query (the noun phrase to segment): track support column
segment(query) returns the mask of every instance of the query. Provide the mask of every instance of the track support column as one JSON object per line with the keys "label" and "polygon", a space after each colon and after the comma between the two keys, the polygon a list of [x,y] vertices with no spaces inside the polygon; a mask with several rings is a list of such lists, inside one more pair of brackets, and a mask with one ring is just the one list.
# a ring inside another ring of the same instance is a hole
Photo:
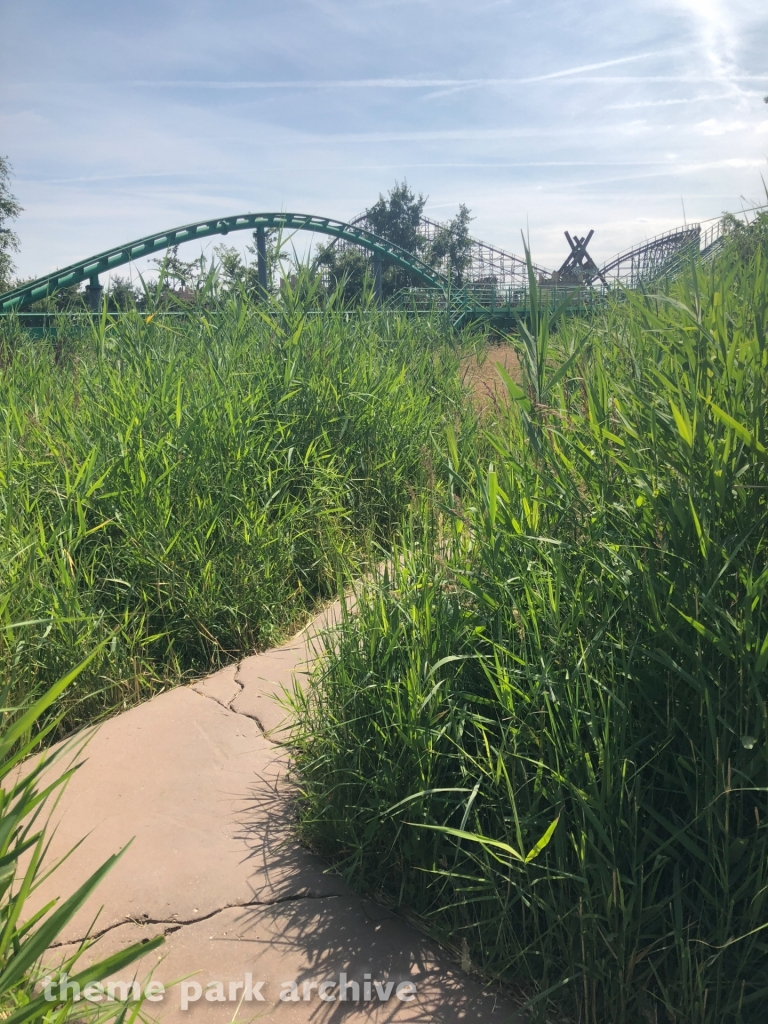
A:
{"label": "track support column", "polygon": [[374,279],[374,297],[377,304],[381,304],[382,298],[382,259],[374,259],[373,263]]}
{"label": "track support column", "polygon": [[98,275],[94,275],[89,278],[89,282],[85,289],[85,299],[88,309],[92,312],[97,313],[101,311],[102,306],[103,288],[100,284]]}
{"label": "track support column", "polygon": [[267,260],[266,237],[264,227],[260,225],[256,228],[255,235],[257,254],[257,268],[258,274],[259,296],[262,301],[266,301],[268,293],[267,282],[268,275],[267,270]]}

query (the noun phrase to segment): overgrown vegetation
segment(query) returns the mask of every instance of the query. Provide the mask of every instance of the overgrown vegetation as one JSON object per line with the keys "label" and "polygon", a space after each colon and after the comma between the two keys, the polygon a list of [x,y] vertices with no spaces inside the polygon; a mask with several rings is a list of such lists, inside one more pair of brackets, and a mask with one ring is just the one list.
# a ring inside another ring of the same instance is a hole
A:
{"label": "overgrown vegetation", "polygon": [[91,335],[66,336],[63,322],[56,343],[32,342],[8,320],[0,379],[0,616],[0,677],[16,700],[53,681],[119,627],[118,631],[67,693],[66,729],[150,695],[159,686],[277,642],[365,561],[371,542],[387,543],[416,490],[429,485],[432,463],[439,462],[445,420],[461,419],[463,401],[456,373],[458,355],[441,322],[412,322],[372,310],[307,317],[288,291],[272,311],[252,304],[238,291],[216,301],[205,295],[182,316],[132,312],[113,320],[105,313]]}
{"label": "overgrown vegetation", "polygon": [[[594,1024],[758,1024],[768,1001],[767,520],[768,258],[764,215],[747,227],[725,219],[726,248],[709,267],[691,265],[663,295],[627,295],[583,320],[552,321],[530,272],[530,319],[518,326],[519,380],[502,373],[509,401],[472,417],[458,381],[459,351],[441,319],[416,321],[374,308],[369,258],[329,247],[328,281],[312,266],[260,306],[258,280],[234,250],[221,247],[219,271],[167,257],[159,282],[138,298],[126,283],[85,337],[62,317],[55,342],[31,342],[11,316],[3,326],[0,410],[4,441],[0,454],[0,671],[10,705],[28,702],[92,650],[95,656],[41,724],[50,736],[151,695],[157,688],[273,643],[357,575],[357,607],[331,639],[308,694],[295,693],[294,765],[301,788],[300,829],[354,884],[414,909],[481,971],[520,987],[535,1014]],[[395,220],[379,232],[417,231],[422,201],[402,183],[370,211]],[[447,232],[409,244],[458,276],[468,213]],[[165,284],[169,277],[190,293],[180,305]]]}
{"label": "overgrown vegetation", "polygon": [[522,987],[535,1014],[598,1024],[763,1022],[768,1001],[768,415],[768,255],[763,244],[744,246],[741,236],[710,267],[689,267],[665,295],[629,295],[588,322],[562,322],[554,335],[531,274],[532,317],[518,338],[523,386],[506,377],[510,403],[486,424],[485,455],[467,457],[447,430],[446,491],[426,495],[404,524],[402,544],[381,569],[359,585],[355,611],[331,639],[307,695],[296,692],[295,770],[301,786],[301,831],[356,885],[413,908],[482,970]]}
{"label": "overgrown vegetation", "polygon": [[740,259],[747,261],[751,259],[757,251],[768,252],[768,211],[762,210],[756,213],[751,221],[746,222],[741,218],[729,213],[724,214],[722,220],[723,232]]}

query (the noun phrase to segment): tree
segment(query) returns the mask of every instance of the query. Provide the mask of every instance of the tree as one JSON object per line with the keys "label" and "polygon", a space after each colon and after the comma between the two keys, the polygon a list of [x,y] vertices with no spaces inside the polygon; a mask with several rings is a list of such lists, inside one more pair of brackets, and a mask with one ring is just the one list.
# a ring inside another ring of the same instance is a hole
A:
{"label": "tree", "polygon": [[138,308],[141,304],[142,296],[133,286],[128,278],[124,278],[117,275],[111,278],[108,293],[108,306],[111,312],[118,311],[123,312]]}
{"label": "tree", "polygon": [[759,210],[751,222],[745,222],[731,213],[725,213],[721,220],[722,232],[738,255],[740,259],[747,261],[752,258],[758,249],[762,250],[764,255],[768,254],[768,213]]}
{"label": "tree", "polygon": [[448,223],[439,227],[429,246],[427,260],[431,266],[441,269],[450,278],[453,285],[458,286],[463,285],[464,273],[471,263],[471,251],[472,241],[467,230],[472,218],[466,204],[461,204],[457,215]]}
{"label": "tree", "polygon": [[12,259],[11,253],[19,251],[19,240],[17,234],[5,225],[7,221],[15,219],[22,212],[22,208],[10,190],[10,181],[12,170],[7,158],[0,157],[0,292],[10,289],[11,275],[16,269]]}
{"label": "tree", "polygon": [[157,266],[165,280],[178,282],[184,291],[188,285],[194,290],[198,286],[201,276],[204,272],[203,257],[187,262],[181,260],[178,254],[179,245],[168,247],[163,257],[157,258],[151,261]]}
{"label": "tree", "polygon": [[[387,196],[380,194],[376,203],[365,211],[366,226],[374,233],[415,255],[422,255],[428,242],[421,231],[421,219],[427,198],[421,193],[417,196],[404,180],[390,189]],[[382,276],[382,294],[386,297],[411,284],[411,277],[408,272],[390,264],[384,264]]]}
{"label": "tree", "polygon": [[381,194],[374,205],[366,210],[366,220],[370,230],[413,254],[418,255],[423,251],[426,241],[420,230],[421,218],[427,199],[423,194],[415,195],[405,180],[401,183],[396,182],[386,198]]}
{"label": "tree", "polygon": [[368,288],[372,287],[373,277],[372,263],[369,254],[354,246],[348,246],[341,249],[337,249],[335,240],[327,244],[319,246],[315,259],[315,266],[327,268],[329,289],[332,292],[340,288],[343,302],[348,304],[360,299]]}
{"label": "tree", "polygon": [[244,284],[247,268],[244,264],[239,250],[235,247],[222,243],[213,247],[214,257],[218,259],[218,267],[219,279],[225,290],[231,291]]}
{"label": "tree", "polygon": [[[242,288],[252,299],[260,294],[258,274],[257,232],[253,233],[253,245],[246,246],[246,251],[251,257],[244,262],[240,252],[236,247],[222,243],[214,247],[213,252],[218,261],[218,274],[220,282],[225,291],[232,292]],[[265,233],[266,239],[267,292],[273,292],[275,274],[282,271],[283,262],[290,259],[286,252],[281,233],[274,229],[268,229]]]}
{"label": "tree", "polygon": [[[422,232],[422,217],[427,198],[422,194],[416,195],[405,181],[396,183],[386,196],[380,194],[376,203],[365,211],[364,226],[375,234],[420,257],[431,266],[450,275],[453,284],[459,287],[470,264],[472,241],[467,230],[472,219],[467,205],[461,204],[457,215],[448,224],[440,226],[431,242]],[[316,265],[327,268],[327,277],[332,288],[343,281],[343,295],[346,302],[361,298],[367,282],[374,281],[373,257],[363,248],[334,241],[316,247]],[[382,296],[388,297],[413,283],[411,273],[385,261],[382,268]]]}

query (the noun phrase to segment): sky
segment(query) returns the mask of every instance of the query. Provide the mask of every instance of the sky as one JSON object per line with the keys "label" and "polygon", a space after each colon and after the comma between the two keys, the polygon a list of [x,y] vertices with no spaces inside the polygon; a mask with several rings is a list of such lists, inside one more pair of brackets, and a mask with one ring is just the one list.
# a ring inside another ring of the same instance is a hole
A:
{"label": "sky", "polygon": [[448,220],[464,202],[473,212],[472,235],[512,252],[522,252],[521,231],[529,238],[535,262],[555,269],[569,250],[562,233],[596,231],[590,249],[598,263],[636,242],[677,226],[765,202],[768,159],[768,3],[764,0],[535,0],[119,0],[0,0],[0,151],[14,166],[13,191],[25,209],[15,224],[21,243],[17,272],[29,278],[146,234],[214,216],[280,210],[349,219],[402,179],[427,196],[426,214]]}

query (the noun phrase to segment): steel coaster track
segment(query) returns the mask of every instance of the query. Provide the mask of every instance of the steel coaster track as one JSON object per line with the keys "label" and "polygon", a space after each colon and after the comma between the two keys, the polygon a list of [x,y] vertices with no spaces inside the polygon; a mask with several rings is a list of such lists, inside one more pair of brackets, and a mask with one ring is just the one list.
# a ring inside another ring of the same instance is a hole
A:
{"label": "steel coaster track", "polygon": [[[18,311],[64,288],[88,280],[98,287],[98,275],[176,245],[194,240],[241,230],[273,229],[306,230],[332,236],[363,247],[384,261],[391,262],[412,273],[426,284],[445,292],[450,291],[448,279],[416,256],[363,228],[333,219],[294,213],[251,213],[196,222],[145,237],[105,251],[29,282],[0,296],[0,312]],[[452,298],[462,306],[462,296],[455,292]]]}

